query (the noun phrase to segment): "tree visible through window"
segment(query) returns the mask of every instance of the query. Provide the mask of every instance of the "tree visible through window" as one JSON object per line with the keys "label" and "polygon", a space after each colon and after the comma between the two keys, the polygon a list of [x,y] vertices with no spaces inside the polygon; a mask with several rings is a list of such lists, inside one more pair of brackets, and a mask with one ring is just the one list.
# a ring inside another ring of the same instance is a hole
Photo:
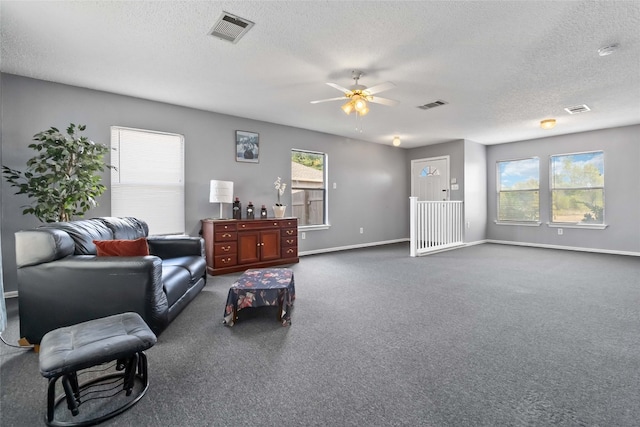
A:
{"label": "tree visible through window", "polygon": [[298,217],[300,226],[322,225],[326,225],[326,187],[325,183],[326,171],[326,154],[322,153],[297,150],[292,150],[291,155],[291,184],[292,208],[293,216]]}
{"label": "tree visible through window", "polygon": [[532,222],[539,221],[539,158],[530,158],[528,159],[501,161],[497,162],[497,172],[498,210],[497,221]]}
{"label": "tree visible through window", "polygon": [[551,156],[552,222],[557,223],[592,224],[604,224],[604,153],[600,151],[592,152]]}

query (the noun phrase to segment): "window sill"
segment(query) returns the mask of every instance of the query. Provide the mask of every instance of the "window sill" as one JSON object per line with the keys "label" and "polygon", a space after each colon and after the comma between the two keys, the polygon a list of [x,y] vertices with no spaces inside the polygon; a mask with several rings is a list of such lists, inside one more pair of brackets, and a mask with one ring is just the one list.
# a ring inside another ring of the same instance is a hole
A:
{"label": "window sill", "polygon": [[609,226],[606,224],[586,224],[566,223],[547,223],[547,226],[551,228],[566,228],[587,229],[602,230],[607,228]]}
{"label": "window sill", "polygon": [[322,224],[324,225],[314,225],[298,226],[298,230],[301,231],[310,231],[321,230],[325,230],[330,228],[330,225],[326,224]]}
{"label": "window sill", "polygon": [[542,223],[538,221],[527,222],[509,221],[502,221],[494,220],[495,224],[498,225],[520,226],[539,227]]}

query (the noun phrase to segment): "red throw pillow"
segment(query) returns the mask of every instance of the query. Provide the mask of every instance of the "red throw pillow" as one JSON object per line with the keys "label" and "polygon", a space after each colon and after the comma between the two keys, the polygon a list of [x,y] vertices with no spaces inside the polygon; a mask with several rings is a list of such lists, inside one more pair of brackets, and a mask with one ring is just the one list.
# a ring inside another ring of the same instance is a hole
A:
{"label": "red throw pillow", "polygon": [[146,238],[140,238],[132,240],[92,240],[96,247],[97,256],[144,256],[149,255],[149,250]]}

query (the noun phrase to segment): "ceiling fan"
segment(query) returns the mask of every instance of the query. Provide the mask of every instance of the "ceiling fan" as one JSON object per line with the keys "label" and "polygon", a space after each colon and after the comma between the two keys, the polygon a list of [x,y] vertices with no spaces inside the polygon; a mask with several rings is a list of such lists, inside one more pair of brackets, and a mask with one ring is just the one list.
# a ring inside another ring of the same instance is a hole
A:
{"label": "ceiling fan", "polygon": [[348,100],[341,108],[347,115],[354,111],[359,115],[363,115],[367,114],[369,110],[368,106],[368,102],[391,106],[397,105],[399,101],[378,97],[373,95],[386,90],[393,89],[396,85],[391,82],[385,82],[369,88],[358,83],[359,79],[363,76],[364,72],[357,70],[353,70],[352,74],[355,84],[348,89],[334,83],[325,83],[328,85],[343,92],[344,96],[312,101],[312,104],[320,103],[329,101]]}

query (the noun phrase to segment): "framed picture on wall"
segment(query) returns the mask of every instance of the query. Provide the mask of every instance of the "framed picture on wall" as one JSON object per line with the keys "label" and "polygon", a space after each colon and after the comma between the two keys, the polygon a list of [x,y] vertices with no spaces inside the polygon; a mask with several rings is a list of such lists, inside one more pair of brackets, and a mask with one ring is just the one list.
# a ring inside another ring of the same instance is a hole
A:
{"label": "framed picture on wall", "polygon": [[259,163],[259,135],[258,133],[236,130],[236,161],[240,162]]}

